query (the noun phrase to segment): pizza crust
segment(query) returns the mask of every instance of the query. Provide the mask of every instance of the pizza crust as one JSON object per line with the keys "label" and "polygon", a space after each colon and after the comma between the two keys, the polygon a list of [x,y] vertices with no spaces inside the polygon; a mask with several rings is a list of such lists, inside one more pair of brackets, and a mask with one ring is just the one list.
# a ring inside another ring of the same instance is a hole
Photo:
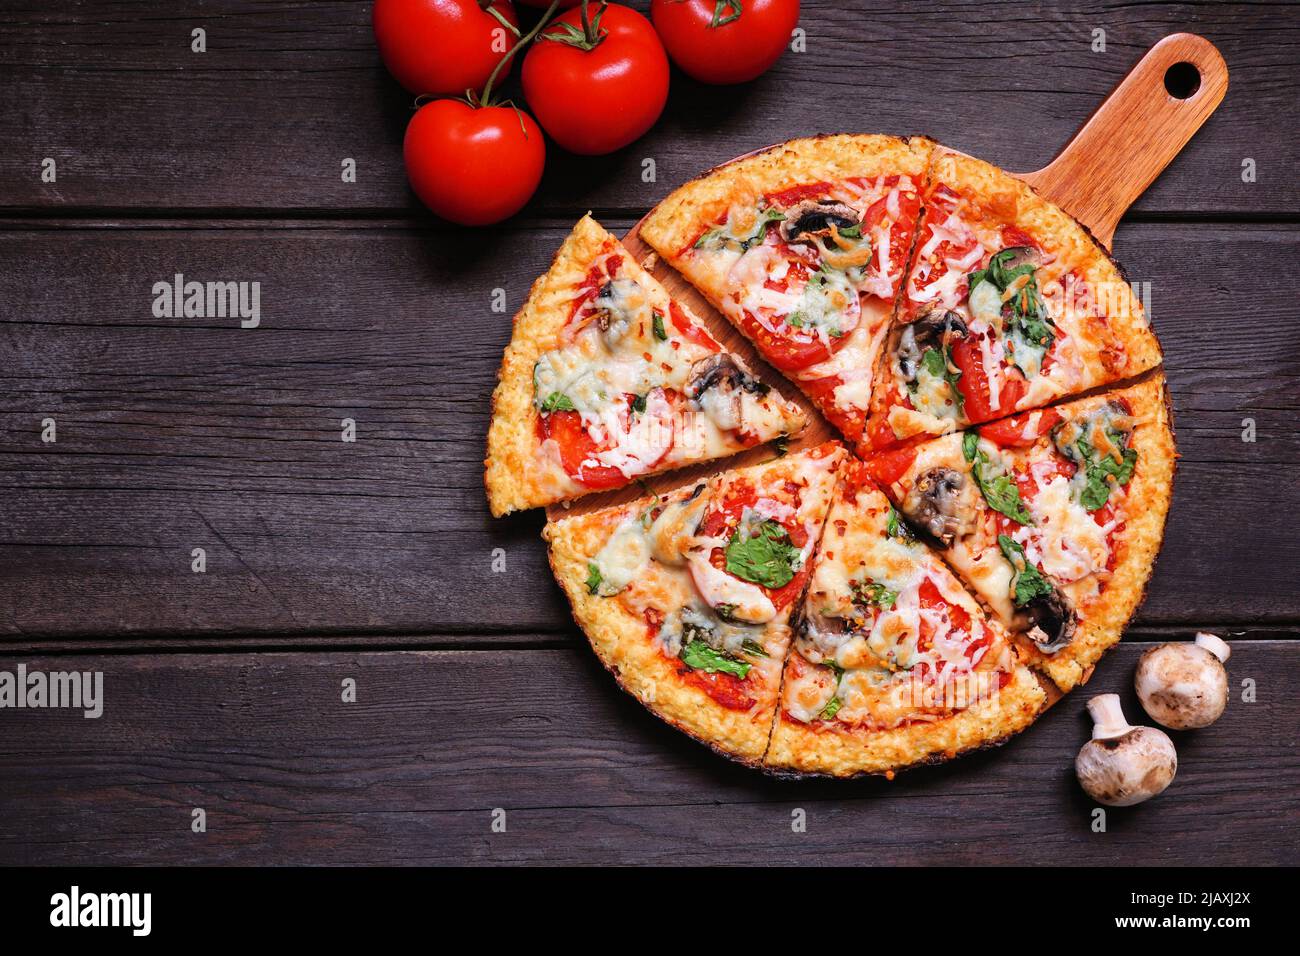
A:
{"label": "pizza crust", "polygon": [[[766,749],[774,705],[756,715],[724,708],[698,688],[681,681],[671,660],[663,655],[648,634],[645,620],[629,612],[616,601],[591,595],[585,585],[588,558],[601,548],[616,522],[606,511],[549,523],[542,533],[549,545],[549,559],[553,573],[570,601],[573,615],[600,660],[620,686],[661,719],[718,752],[746,764],[757,766]],[[788,643],[788,626],[780,655]],[[637,504],[637,508],[649,505],[649,498]]]}
{"label": "pizza crust", "polygon": [[827,727],[819,730],[779,716],[763,766],[768,770],[844,777],[867,774],[881,774],[929,763],[943,762],[972,750],[998,745],[1034,722],[1047,703],[1047,694],[1031,671],[1020,664],[1012,673],[1012,679],[995,698],[982,701],[943,720],[906,725],[887,730]]}
{"label": "pizza crust", "polygon": [[548,469],[540,467],[536,459],[538,413],[533,404],[532,370],[542,352],[546,350],[567,319],[567,305],[592,261],[612,237],[588,215],[582,218],[557,252],[549,269],[535,281],[522,309],[515,315],[511,340],[505,350],[493,396],[484,478],[491,512],[496,518],[514,511],[542,505],[583,491],[558,465]]}
{"label": "pizza crust", "polygon": [[792,140],[725,164],[680,187],[662,201],[639,226],[638,235],[675,266],[680,262],[680,255],[698,236],[702,228],[717,221],[734,201],[746,195],[759,196],[801,184],[877,175],[908,174],[921,181],[933,143],[924,137],[902,138],[876,134],[839,134]]}
{"label": "pizza crust", "polygon": [[1136,506],[1127,513],[1124,532],[1116,538],[1119,555],[1112,577],[1088,611],[1071,643],[1055,654],[1043,654],[1028,641],[1021,641],[1028,653],[1028,664],[1045,672],[1064,693],[1088,679],[1092,668],[1108,649],[1118,643],[1131,617],[1141,603],[1163,538],[1177,456],[1164,374],[1159,371],[1140,384],[1105,394],[1109,397],[1128,399],[1139,422],[1132,443],[1139,453],[1138,466],[1127,489],[1126,500]]}

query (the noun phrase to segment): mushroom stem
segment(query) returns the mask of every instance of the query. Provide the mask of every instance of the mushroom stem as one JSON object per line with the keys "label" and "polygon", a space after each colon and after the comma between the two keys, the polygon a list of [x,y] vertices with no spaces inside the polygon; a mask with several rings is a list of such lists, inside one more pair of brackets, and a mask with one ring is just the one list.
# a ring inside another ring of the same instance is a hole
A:
{"label": "mushroom stem", "polygon": [[1094,721],[1092,739],[1097,740],[1113,739],[1123,736],[1133,729],[1127,722],[1122,711],[1120,699],[1117,694],[1102,694],[1088,700],[1087,708]]}
{"label": "mushroom stem", "polygon": [[1215,635],[1205,632],[1198,632],[1195,638],[1195,643],[1209,651],[1217,657],[1220,662],[1225,662],[1229,659],[1231,652],[1230,646],[1224,641]]}

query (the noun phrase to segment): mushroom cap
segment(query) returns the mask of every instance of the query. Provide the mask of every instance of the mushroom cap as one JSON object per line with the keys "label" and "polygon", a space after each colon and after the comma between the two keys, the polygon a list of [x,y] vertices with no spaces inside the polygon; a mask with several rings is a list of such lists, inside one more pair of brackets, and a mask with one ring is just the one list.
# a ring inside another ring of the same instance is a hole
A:
{"label": "mushroom cap", "polygon": [[1215,722],[1223,713],[1227,703],[1228,681],[1226,670],[1218,656],[1204,646],[1188,642],[1162,644],[1145,652],[1139,661],[1135,675],[1135,688],[1143,707],[1151,718],[1163,726],[1180,730],[1206,727]]}
{"label": "mushroom cap", "polygon": [[1142,802],[1163,792],[1173,780],[1177,769],[1177,756],[1173,743],[1167,735],[1158,729],[1149,727],[1133,727],[1126,733],[1117,737],[1090,740],[1081,748],[1075,763],[1077,777],[1084,790],[1099,803],[1110,806],[1129,806]]}

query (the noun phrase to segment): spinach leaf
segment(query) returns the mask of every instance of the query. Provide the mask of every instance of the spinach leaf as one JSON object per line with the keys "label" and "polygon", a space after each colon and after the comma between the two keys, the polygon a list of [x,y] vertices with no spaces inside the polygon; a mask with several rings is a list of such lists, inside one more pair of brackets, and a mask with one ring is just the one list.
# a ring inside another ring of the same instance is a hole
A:
{"label": "spinach leaf", "polygon": [[887,610],[893,607],[899,595],[897,591],[890,590],[883,584],[869,579],[855,583],[851,586],[857,603],[876,606]]}
{"label": "spinach leaf", "polygon": [[576,407],[569,397],[563,393],[559,392],[552,392],[546,397],[541,406],[542,412],[569,411],[576,411]]}
{"label": "spinach leaf", "polygon": [[751,663],[735,660],[717,651],[704,641],[696,639],[687,644],[680,653],[680,660],[689,668],[710,673],[718,672],[731,674],[741,679],[745,678],[752,667]]}
{"label": "spinach leaf", "polygon": [[588,561],[588,576],[586,580],[586,584],[589,594],[595,595],[604,579],[596,563]]}
{"label": "spinach leaf", "polygon": [[631,405],[632,412],[636,414],[642,414],[646,411],[647,403],[647,395],[637,395],[633,397]]}
{"label": "spinach leaf", "polygon": [[742,641],[742,650],[748,655],[767,658],[769,656],[763,648],[757,641],[748,638]]}
{"label": "spinach leaf", "polygon": [[783,587],[794,577],[794,566],[802,552],[792,544],[788,533],[781,524],[771,519],[765,519],[747,538],[743,526],[734,533],[725,549],[726,571],[739,578],[772,589]]}
{"label": "spinach leaf", "polygon": [[[1079,502],[1089,511],[1096,511],[1106,505],[1113,487],[1126,485],[1131,479],[1136,465],[1138,454],[1134,448],[1125,448],[1120,462],[1109,454],[1100,456],[1086,439],[1081,438],[1076,442],[1085,470],[1085,481]],[[1114,444],[1122,445],[1125,436],[1115,431],[1109,435]]]}
{"label": "spinach leaf", "polygon": [[842,702],[838,696],[833,696],[818,714],[818,719],[827,720],[833,719],[842,706]]}
{"label": "spinach leaf", "polygon": [[656,339],[662,341],[667,340],[668,337],[666,332],[663,313],[658,310],[654,310],[652,314],[653,334]]}
{"label": "spinach leaf", "polygon": [[1006,535],[999,535],[997,540],[1001,551],[1016,572],[1013,585],[1014,600],[1017,606],[1023,606],[1038,597],[1051,595],[1053,588],[1036,567],[1027,560],[1023,547],[1017,542]]}
{"label": "spinach leaf", "polygon": [[1007,475],[993,472],[989,458],[979,447],[977,433],[967,432],[963,439],[963,455],[971,464],[971,474],[989,507],[1023,525],[1030,525],[1034,523],[1020,496],[1019,488]]}

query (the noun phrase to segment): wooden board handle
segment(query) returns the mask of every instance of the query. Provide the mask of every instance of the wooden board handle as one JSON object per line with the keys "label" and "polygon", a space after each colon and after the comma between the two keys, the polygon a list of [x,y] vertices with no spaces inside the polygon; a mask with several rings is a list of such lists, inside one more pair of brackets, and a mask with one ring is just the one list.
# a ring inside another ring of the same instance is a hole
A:
{"label": "wooden board handle", "polygon": [[1046,198],[1060,206],[1089,228],[1096,238],[1109,249],[1120,217],[1158,176],[1223,100],[1228,84],[1228,67],[1218,50],[1206,38],[1181,32],[1167,37],[1153,46],[1109,95],[1053,161],[1038,171],[1019,175]]}

